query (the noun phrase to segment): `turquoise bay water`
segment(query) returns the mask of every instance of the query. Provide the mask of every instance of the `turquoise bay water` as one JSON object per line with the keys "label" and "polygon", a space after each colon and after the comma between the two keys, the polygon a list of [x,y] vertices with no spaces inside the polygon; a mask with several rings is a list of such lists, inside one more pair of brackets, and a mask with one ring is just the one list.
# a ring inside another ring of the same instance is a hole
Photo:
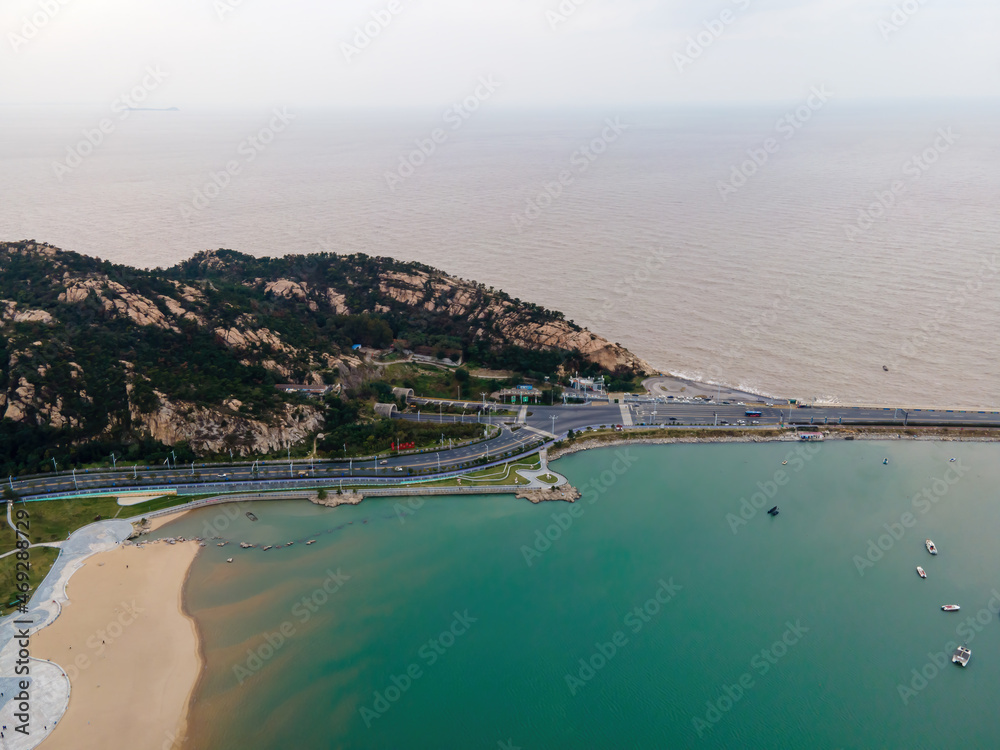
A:
{"label": "turquoise bay water", "polygon": [[[207,546],[196,561],[185,596],[204,634],[207,670],[193,703],[190,748],[497,748],[508,742],[520,748],[852,748],[997,747],[1000,737],[993,710],[1000,687],[1000,597],[989,602],[1000,581],[999,447],[987,444],[838,442],[814,446],[815,454],[787,455],[800,446],[786,444],[651,446],[597,450],[571,456],[554,465],[580,487],[597,486],[574,506],[491,497],[434,498],[399,521],[395,500],[367,500],[359,506],[329,509],[298,502],[253,504],[258,523],[208,508],[166,527],[164,534],[199,534],[210,520],[224,519],[228,547]],[[758,511],[733,531],[743,497],[751,498],[759,483],[776,491],[777,519]],[[930,661],[952,641],[967,641],[974,652],[968,669]],[[556,540],[527,564],[525,552],[547,531]],[[240,541],[296,545],[267,551],[238,549]],[[923,549],[929,535],[941,550],[935,559]],[[948,602],[963,605],[957,615],[939,611]],[[928,580],[917,578],[916,564],[928,570]]]}

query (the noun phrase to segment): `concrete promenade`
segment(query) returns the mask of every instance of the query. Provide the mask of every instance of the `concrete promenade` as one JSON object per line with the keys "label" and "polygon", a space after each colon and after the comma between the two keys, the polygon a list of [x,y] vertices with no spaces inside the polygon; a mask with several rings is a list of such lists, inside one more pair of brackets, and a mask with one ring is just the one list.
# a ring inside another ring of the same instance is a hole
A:
{"label": "concrete promenade", "polygon": [[[29,717],[28,735],[15,732],[17,707],[18,681],[23,678],[15,673],[20,648],[18,640],[20,630],[26,630],[29,636],[53,622],[68,599],[66,589],[70,578],[92,555],[112,549],[121,544],[133,532],[132,519],[114,519],[96,522],[76,531],[64,542],[44,544],[61,549],[58,558],[30,601],[27,614],[9,614],[0,621],[0,726],[7,726],[0,741],[0,750],[29,750],[42,742],[66,711],[70,693],[69,679],[61,666],[48,661],[31,657],[29,663],[28,689]],[[364,496],[394,496],[476,494],[515,494],[518,490],[546,488],[552,486],[537,479],[540,475],[553,474],[556,478],[555,487],[567,484],[567,478],[549,471],[543,450],[539,470],[513,467],[513,472],[528,480],[528,484],[431,487],[398,486],[362,488]],[[148,518],[223,504],[275,500],[309,500],[316,497],[316,491],[291,491],[278,493],[241,493],[210,498],[146,514]],[[471,482],[476,478],[461,477]]]}
{"label": "concrete promenade", "polygon": [[[114,548],[132,533],[130,521],[115,519],[97,522],[75,532],[61,546],[59,556],[30,601],[27,614],[9,614],[0,621],[0,725],[5,727],[0,743],[1,750],[29,750],[42,742],[67,709],[70,692],[69,680],[62,667],[48,661],[31,657],[28,663],[30,676],[17,675],[16,670],[20,648],[18,641],[21,630],[28,630],[30,653],[30,635],[53,622],[67,601],[66,586],[73,573],[85,564],[87,557]],[[29,709],[28,734],[16,733],[13,728],[21,723],[14,718],[20,702],[13,699],[20,693],[19,681],[26,679]]]}

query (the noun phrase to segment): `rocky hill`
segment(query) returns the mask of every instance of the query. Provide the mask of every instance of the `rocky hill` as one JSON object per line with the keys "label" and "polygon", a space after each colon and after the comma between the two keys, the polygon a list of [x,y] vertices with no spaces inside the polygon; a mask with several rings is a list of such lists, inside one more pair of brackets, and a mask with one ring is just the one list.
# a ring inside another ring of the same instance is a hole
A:
{"label": "rocky hill", "polygon": [[457,354],[481,366],[505,368],[530,376],[560,376],[571,370],[624,377],[651,372],[651,367],[626,350],[564,319],[563,315],[422,265],[360,255],[289,255],[282,258],[257,258],[229,250],[207,251],[168,269],[142,270],[68,252],[34,241],[0,244],[0,453],[32,451],[36,459],[55,441],[117,445],[145,439],[171,446],[183,441],[197,452],[266,453],[300,441],[323,428],[323,409],[301,397],[280,395],[273,386],[283,382],[355,386],[366,378],[366,366],[350,347],[387,348],[401,338],[412,348]]}

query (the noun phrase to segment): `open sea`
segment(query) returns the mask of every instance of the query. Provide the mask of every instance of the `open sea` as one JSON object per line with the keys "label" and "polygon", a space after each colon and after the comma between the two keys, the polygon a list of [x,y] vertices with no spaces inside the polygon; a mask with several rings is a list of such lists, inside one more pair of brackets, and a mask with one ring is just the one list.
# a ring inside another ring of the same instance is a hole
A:
{"label": "open sea", "polygon": [[0,107],[0,239],[32,238],[121,263],[169,266],[203,249],[225,247],[263,256],[316,251],[362,252],[424,262],[566,313],[569,318],[629,347],[660,370],[773,395],[841,402],[944,406],[1000,406],[1000,360],[994,351],[1000,316],[1000,269],[996,256],[1000,224],[1000,107],[995,103],[860,104],[840,102],[835,91],[814,110],[803,99],[763,106],[519,113],[502,107],[502,89],[467,120],[447,119],[446,107],[419,112],[299,111],[292,107],[223,114],[204,111],[113,111],[110,105],[51,108]]}
{"label": "open sea", "polygon": [[[416,507],[383,498],[333,510],[295,501],[199,510],[161,530],[161,535],[218,535],[233,541],[225,547],[206,546],[195,562],[184,597],[201,630],[208,667],[194,699],[187,748],[222,750],[287,747],[415,750],[531,748],[996,748],[1000,743],[995,708],[1000,678],[1000,550],[994,531],[1000,527],[1000,463],[994,443],[857,441],[804,445],[784,443],[651,446],[601,449],[560,459],[554,466],[586,493],[577,504],[533,504],[508,497],[430,498]],[[974,655],[965,670],[949,662],[955,643],[967,643]],[[237,542],[293,547],[240,550]],[[941,552],[932,558],[923,545],[930,536]],[[963,607],[957,614],[940,611],[951,602]],[[763,511],[776,504],[781,514],[772,518]]]}

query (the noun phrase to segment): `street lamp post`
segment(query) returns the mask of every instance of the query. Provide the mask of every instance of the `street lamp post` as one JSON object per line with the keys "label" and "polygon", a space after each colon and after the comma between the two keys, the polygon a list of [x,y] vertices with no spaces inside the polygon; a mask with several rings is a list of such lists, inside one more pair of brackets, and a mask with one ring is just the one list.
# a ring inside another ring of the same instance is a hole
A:
{"label": "street lamp post", "polygon": [[78,484],[76,478],[75,471],[75,467],[72,471],[74,484],[77,491],[79,490]]}
{"label": "street lamp post", "polygon": [[114,451],[111,455],[111,456],[113,463],[113,471],[116,471],[116,457],[114,453]]}
{"label": "street lamp post", "polygon": [[54,467],[54,472],[58,473],[57,464],[55,459],[53,456],[52,460]]}
{"label": "street lamp post", "polygon": [[558,418],[557,415],[550,415],[550,418],[552,422],[552,434],[555,435],[554,427],[554,423],[557,418]]}

